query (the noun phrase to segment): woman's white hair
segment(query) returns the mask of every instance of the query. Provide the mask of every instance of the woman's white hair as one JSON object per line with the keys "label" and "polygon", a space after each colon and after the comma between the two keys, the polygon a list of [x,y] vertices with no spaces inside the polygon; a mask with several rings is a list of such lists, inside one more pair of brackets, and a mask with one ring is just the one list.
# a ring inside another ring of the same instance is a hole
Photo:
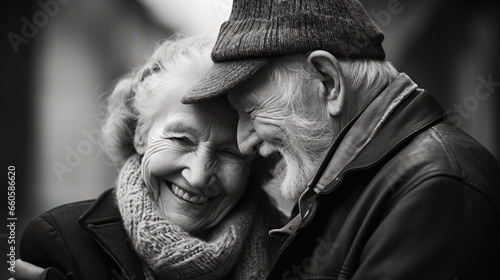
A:
{"label": "woman's white hair", "polygon": [[144,66],[138,70],[132,71],[117,82],[108,99],[105,122],[102,128],[102,140],[104,148],[114,160],[121,161],[127,158],[136,152],[134,148],[134,139],[136,135],[143,136],[148,132],[158,114],[163,114],[166,107],[172,113],[181,105],[180,98],[192,85],[204,75],[213,64],[209,55],[215,42],[215,38],[202,35],[190,37],[184,37],[177,35],[160,44]]}

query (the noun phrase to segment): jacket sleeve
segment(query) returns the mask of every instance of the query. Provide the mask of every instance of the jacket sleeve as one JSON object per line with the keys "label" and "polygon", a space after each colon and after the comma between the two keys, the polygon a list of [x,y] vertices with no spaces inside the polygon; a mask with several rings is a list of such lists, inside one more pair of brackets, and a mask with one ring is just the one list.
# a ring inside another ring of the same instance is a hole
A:
{"label": "jacket sleeve", "polygon": [[500,263],[500,220],[498,214],[479,190],[453,178],[444,176],[428,179],[414,188],[400,195],[394,202],[384,218],[368,239],[361,255],[359,266],[351,279],[356,280],[383,279],[388,280],[404,279],[408,280],[415,279],[461,280],[468,279],[500,279],[498,267]]}
{"label": "jacket sleeve", "polygon": [[41,216],[31,221],[27,226],[21,238],[20,251],[20,256],[22,260],[43,268],[55,267],[66,275],[67,279],[72,279],[72,271],[75,271],[75,266],[74,261],[67,247],[64,239],[59,230],[56,222],[49,213],[46,213]]}

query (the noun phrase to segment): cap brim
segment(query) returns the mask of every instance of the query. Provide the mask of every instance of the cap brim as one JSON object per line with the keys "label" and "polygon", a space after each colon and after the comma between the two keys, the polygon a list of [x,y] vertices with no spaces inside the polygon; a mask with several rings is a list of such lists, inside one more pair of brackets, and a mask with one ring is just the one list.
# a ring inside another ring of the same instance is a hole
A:
{"label": "cap brim", "polygon": [[260,70],[270,63],[271,59],[269,58],[260,58],[258,59],[250,59],[215,63],[208,73],[199,80],[184,96],[181,101],[185,104],[197,103],[211,100],[226,94],[231,90],[246,82]]}

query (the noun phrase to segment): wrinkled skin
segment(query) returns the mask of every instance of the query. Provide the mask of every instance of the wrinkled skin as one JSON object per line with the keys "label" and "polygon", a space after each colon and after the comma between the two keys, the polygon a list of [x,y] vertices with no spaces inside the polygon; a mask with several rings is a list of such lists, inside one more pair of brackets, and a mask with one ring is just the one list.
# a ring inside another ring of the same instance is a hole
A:
{"label": "wrinkled skin", "polygon": [[142,163],[143,176],[147,185],[153,190],[159,207],[165,218],[188,232],[195,233],[202,232],[212,227],[221,221],[238,202],[245,190],[250,170],[251,157],[243,156],[238,149],[236,140],[237,114],[231,110],[228,104],[221,101],[212,101],[208,104],[182,105],[173,113],[158,116],[147,136],[145,151]]}
{"label": "wrinkled skin", "polygon": [[[332,104],[338,103],[338,99],[332,98],[328,94],[339,92],[337,88],[332,89],[333,82],[317,70],[304,88],[298,87],[294,94],[305,95],[304,99],[286,102],[282,96],[282,90],[288,89],[276,89],[267,71],[260,71],[248,82],[227,94],[227,98],[231,104],[238,112],[239,117],[238,130],[238,145],[241,152],[248,156],[258,153],[265,157],[278,153],[282,159],[277,165],[274,171],[276,177],[281,178],[281,194],[288,199],[296,200],[305,189],[307,184],[338,131],[328,107]],[[301,109],[293,111],[292,107]],[[286,81],[291,84],[296,81]]]}

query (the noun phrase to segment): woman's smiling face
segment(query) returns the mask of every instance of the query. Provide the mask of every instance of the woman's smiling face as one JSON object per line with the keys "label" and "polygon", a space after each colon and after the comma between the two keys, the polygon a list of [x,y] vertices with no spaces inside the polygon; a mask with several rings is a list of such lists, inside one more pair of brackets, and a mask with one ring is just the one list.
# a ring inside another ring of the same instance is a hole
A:
{"label": "woman's smiling face", "polygon": [[241,154],[237,145],[236,130],[238,118],[237,113],[231,110],[226,100],[220,99],[206,104],[186,105],[181,105],[177,107],[174,113],[159,115],[145,137],[144,146],[144,155],[141,168],[146,185],[153,190],[157,202],[160,210],[166,219],[190,233],[202,232],[212,227],[221,221],[238,202],[245,190],[250,170],[250,159]]}

